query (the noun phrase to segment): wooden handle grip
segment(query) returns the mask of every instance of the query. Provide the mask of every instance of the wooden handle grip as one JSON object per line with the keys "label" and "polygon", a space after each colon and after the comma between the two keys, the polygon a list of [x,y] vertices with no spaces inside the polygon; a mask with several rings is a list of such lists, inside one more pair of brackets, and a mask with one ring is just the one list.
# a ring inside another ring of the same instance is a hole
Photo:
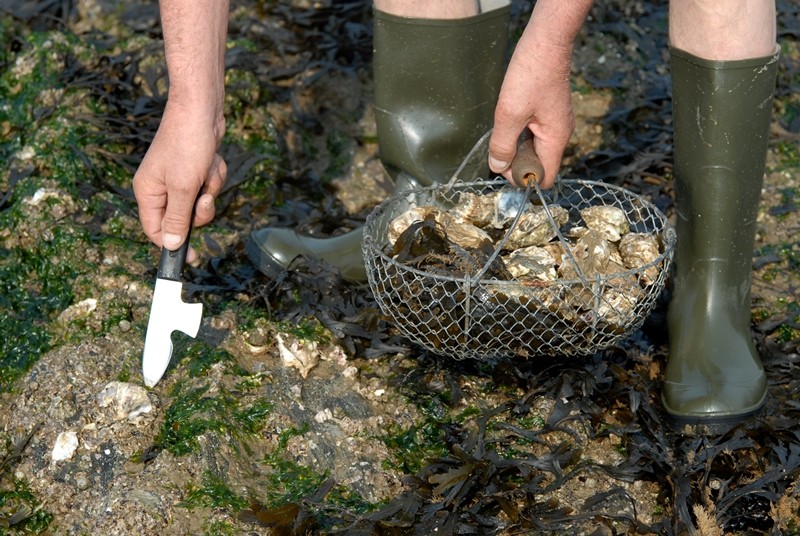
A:
{"label": "wooden handle grip", "polygon": [[532,139],[526,136],[518,143],[516,155],[511,165],[512,175],[515,182],[522,187],[528,186],[534,180],[537,184],[544,178],[544,168],[534,148]]}

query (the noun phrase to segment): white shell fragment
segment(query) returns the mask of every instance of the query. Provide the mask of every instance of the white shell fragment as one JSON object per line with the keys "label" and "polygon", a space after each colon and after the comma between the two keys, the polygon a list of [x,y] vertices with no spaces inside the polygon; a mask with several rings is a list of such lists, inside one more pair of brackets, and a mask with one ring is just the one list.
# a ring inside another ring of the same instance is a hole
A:
{"label": "white shell fragment", "polygon": [[107,384],[103,390],[96,397],[97,402],[100,407],[106,407],[113,406],[114,411],[117,419],[127,419],[131,421],[142,415],[152,411],[152,406],[146,389],[139,385],[123,382],[114,381]]}
{"label": "white shell fragment", "polygon": [[596,205],[580,210],[581,216],[589,229],[598,231],[604,234],[607,240],[614,242],[619,241],[622,235],[626,234],[629,230],[630,226],[625,213],[622,209],[609,205]]}
{"label": "white shell fragment", "polygon": [[79,444],[76,432],[68,431],[59,434],[56,439],[51,455],[52,460],[55,462],[71,459],[78,448]]}
{"label": "white shell fragment", "polygon": [[[658,241],[655,237],[649,234],[637,233],[631,233],[624,236],[621,240],[619,246],[619,252],[625,267],[629,269],[635,269],[640,268],[656,260],[660,254]],[[642,271],[641,276],[642,283],[646,285],[652,285],[658,277],[659,271],[659,267],[656,264]]]}

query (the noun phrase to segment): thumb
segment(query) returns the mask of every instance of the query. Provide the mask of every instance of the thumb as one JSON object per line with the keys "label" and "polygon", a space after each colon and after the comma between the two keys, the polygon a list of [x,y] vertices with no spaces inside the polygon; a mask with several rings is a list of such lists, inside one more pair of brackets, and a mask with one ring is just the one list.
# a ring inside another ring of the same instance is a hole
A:
{"label": "thumb", "polygon": [[172,195],[169,196],[161,228],[162,230],[162,243],[165,248],[173,251],[179,248],[183,243],[189,231],[190,224],[193,214],[194,202],[198,192],[190,191],[186,189],[182,189],[178,191],[171,191]]}
{"label": "thumb", "polygon": [[499,129],[496,125],[492,132],[489,143],[489,150],[488,165],[492,171],[510,178],[510,170],[511,164],[516,154],[517,142],[522,128],[508,128],[507,126]]}

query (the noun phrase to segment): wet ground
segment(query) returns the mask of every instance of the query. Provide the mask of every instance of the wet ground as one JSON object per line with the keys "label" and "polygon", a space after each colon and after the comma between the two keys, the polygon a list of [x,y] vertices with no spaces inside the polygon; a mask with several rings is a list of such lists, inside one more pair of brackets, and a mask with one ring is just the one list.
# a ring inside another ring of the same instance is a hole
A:
{"label": "wet ground", "polygon": [[[800,250],[798,214],[800,157],[800,2],[778,1],[781,63],[754,261],[753,332],[769,375],[770,398],[763,414],[720,435],[684,435],[667,428],[658,396],[667,352],[663,320],[669,288],[641,329],[618,345],[586,358],[458,361],[428,353],[409,343],[381,314],[368,288],[345,283],[326,266],[312,262],[274,280],[257,273],[245,258],[243,243],[250,230],[267,224],[299,227],[312,234],[340,233],[356,226],[391,189],[379,166],[371,105],[371,16],[369,2],[233,2],[228,57],[228,129],[222,150],[231,169],[227,190],[219,200],[217,221],[192,235],[201,260],[188,270],[188,299],[205,303],[204,321],[197,341],[175,335],[175,361],[155,389],[144,390],[139,365],[158,253],[140,231],[129,181],[158,123],[167,92],[156,6],[153,2],[47,1],[10,0],[0,8],[0,330],[0,422],[5,449],[0,449],[0,532],[44,534],[790,534],[800,533],[800,454],[798,346],[800,342]],[[603,2],[596,5],[576,45],[572,92],[579,124],[564,161],[564,176],[611,181],[645,197],[672,218],[671,134],[665,2]],[[513,29],[522,28],[532,3],[513,2]]]}

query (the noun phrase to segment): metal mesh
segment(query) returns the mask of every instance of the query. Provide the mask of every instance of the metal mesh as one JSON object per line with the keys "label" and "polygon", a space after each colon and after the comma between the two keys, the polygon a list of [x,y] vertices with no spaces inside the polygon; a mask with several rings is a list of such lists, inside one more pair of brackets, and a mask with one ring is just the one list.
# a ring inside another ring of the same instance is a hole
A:
{"label": "metal mesh", "polygon": [[[610,346],[637,329],[652,310],[665,284],[675,242],[675,234],[665,217],[654,205],[625,189],[604,183],[579,180],[560,180],[553,189],[540,193],[548,204],[557,204],[568,210],[571,222],[578,221],[580,209],[596,205],[613,205],[626,212],[632,231],[659,236],[662,252],[653,262],[636,269],[580,280],[560,280],[533,285],[515,280],[508,281],[478,277],[483,266],[478,266],[473,274],[457,277],[426,272],[398,262],[388,255],[391,249],[387,235],[390,222],[413,206],[453,207],[462,192],[484,194],[509,185],[503,180],[433,186],[409,191],[389,198],[377,207],[367,219],[362,246],[370,286],[382,310],[409,339],[436,353],[457,358],[482,358],[507,356],[562,355],[588,354]],[[630,287],[631,276],[638,279],[651,266],[657,274],[650,284]]]}

